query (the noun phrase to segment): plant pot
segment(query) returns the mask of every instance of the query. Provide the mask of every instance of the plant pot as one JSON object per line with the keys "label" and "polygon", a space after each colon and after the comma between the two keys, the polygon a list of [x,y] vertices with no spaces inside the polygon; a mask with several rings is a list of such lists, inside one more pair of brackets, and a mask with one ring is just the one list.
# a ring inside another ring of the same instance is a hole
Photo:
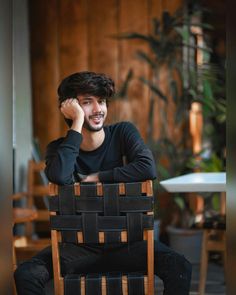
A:
{"label": "plant pot", "polygon": [[177,228],[170,226],[167,227],[167,232],[169,237],[170,247],[177,252],[184,255],[189,261],[190,263],[195,264],[199,264],[200,262],[201,255],[202,241],[202,236],[203,232],[202,230],[194,229],[185,229]]}

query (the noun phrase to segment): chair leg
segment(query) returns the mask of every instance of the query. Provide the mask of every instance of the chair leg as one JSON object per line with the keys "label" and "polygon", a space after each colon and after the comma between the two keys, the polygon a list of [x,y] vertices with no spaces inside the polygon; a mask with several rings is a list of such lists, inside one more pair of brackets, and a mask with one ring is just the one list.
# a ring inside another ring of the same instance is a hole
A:
{"label": "chair leg", "polygon": [[208,231],[204,229],[203,234],[202,246],[201,255],[200,271],[199,284],[199,295],[204,295],[205,293],[205,287],[207,275],[208,257],[207,243],[208,237]]}

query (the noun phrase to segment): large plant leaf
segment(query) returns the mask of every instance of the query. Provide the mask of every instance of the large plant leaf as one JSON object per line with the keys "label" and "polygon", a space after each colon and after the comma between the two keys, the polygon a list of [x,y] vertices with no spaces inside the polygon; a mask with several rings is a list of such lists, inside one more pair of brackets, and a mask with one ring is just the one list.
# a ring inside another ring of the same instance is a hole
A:
{"label": "large plant leaf", "polygon": [[160,98],[167,103],[168,102],[167,98],[159,88],[150,81],[143,77],[138,78],[145,84],[149,86],[150,90],[158,96],[160,97],[158,98]]}
{"label": "large plant leaf", "polygon": [[194,50],[198,49],[206,52],[212,53],[212,49],[211,48],[194,45],[191,45],[187,43],[184,41],[183,40],[182,45],[179,46],[182,46],[180,47],[185,46],[191,49],[196,49]]}
{"label": "large plant leaf", "polygon": [[177,82],[175,80],[171,80],[170,83],[170,88],[173,100],[175,103],[176,105],[178,102],[178,91]]}
{"label": "large plant leaf", "polygon": [[134,70],[130,69],[127,74],[125,80],[118,91],[117,92],[114,98],[117,99],[127,99],[127,96],[129,84],[132,79],[134,74],[133,75],[133,71]]}
{"label": "large plant leaf", "polygon": [[156,68],[156,64],[155,61],[152,60],[145,52],[138,50],[136,53],[136,54],[138,57],[139,58],[144,61],[148,63],[151,68],[154,69]]}
{"label": "large plant leaf", "polygon": [[190,37],[190,33],[188,28],[182,27],[175,27],[174,29],[182,38],[184,42],[186,42],[187,45]]}
{"label": "large plant leaf", "polygon": [[209,102],[214,102],[212,87],[211,83],[207,80],[204,80],[203,83],[203,91],[204,99],[205,99]]}
{"label": "large plant leaf", "polygon": [[182,120],[185,120],[189,113],[187,107],[186,108],[186,103],[184,99],[182,98],[178,104],[177,107],[175,115],[175,123],[178,125],[184,121]]}
{"label": "large plant leaf", "polygon": [[182,22],[182,25],[193,26],[193,27],[195,26],[203,29],[214,30],[214,27],[211,25],[207,23],[196,23],[192,21],[188,22],[189,21],[185,20]]}
{"label": "large plant leaf", "polygon": [[179,196],[178,197],[174,197],[174,200],[178,207],[182,210],[184,210],[186,206],[183,198]]}
{"label": "large plant leaf", "polygon": [[123,33],[115,35],[110,35],[111,38],[120,39],[125,39],[132,40],[136,39],[145,41],[145,42],[149,43],[150,48],[151,47],[154,45],[155,46],[159,46],[160,42],[159,40],[151,35],[146,35],[134,32],[129,32],[131,33]]}

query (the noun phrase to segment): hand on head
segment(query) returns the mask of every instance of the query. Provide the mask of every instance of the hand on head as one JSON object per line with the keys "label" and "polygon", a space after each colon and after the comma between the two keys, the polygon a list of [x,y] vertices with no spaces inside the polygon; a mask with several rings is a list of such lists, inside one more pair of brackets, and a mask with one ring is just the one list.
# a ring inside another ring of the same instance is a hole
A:
{"label": "hand on head", "polygon": [[62,113],[65,117],[66,118],[70,119],[74,121],[75,120],[81,119],[81,121],[84,117],[84,112],[80,105],[79,104],[78,100],[75,98],[69,98],[62,102],[61,105],[60,109]]}
{"label": "hand on head", "polygon": [[60,109],[65,118],[70,119],[73,121],[71,128],[79,132],[81,132],[82,127],[84,122],[84,112],[76,98],[69,98],[67,99],[61,103],[61,105]]}

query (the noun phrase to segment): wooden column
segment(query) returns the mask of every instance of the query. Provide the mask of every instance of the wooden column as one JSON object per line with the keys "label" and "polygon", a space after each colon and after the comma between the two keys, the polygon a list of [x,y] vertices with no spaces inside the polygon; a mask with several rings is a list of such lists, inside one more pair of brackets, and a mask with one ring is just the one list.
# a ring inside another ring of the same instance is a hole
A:
{"label": "wooden column", "polygon": [[[89,62],[89,52],[88,41],[89,37],[88,32],[88,5],[86,0],[79,0],[81,1],[73,0],[68,1],[62,0],[58,0],[59,5],[58,12],[58,45],[57,43],[59,54],[58,52],[59,66],[59,79],[60,81],[67,76],[73,73],[81,71],[88,70]],[[60,118],[60,135],[65,136],[68,127],[64,120],[62,115],[58,109],[58,111]]]}
{"label": "wooden column", "polygon": [[[120,68],[119,83],[124,80],[130,68],[132,68],[137,79],[133,80],[130,84],[129,92],[131,113],[133,121],[139,129],[143,137],[146,138],[148,107],[148,96],[149,92],[148,87],[145,86],[137,80],[139,76],[148,76],[149,69],[147,65],[137,59],[136,54],[137,50],[147,51],[147,46],[144,42],[137,40],[121,40],[119,43],[120,49],[119,60]],[[119,10],[120,11],[119,18],[119,32],[135,32],[147,34],[148,32],[148,5],[147,1],[138,0],[136,1],[129,1],[121,0]]]}
{"label": "wooden column", "polygon": [[57,106],[58,104],[56,91],[58,84],[58,51],[57,40],[58,36],[57,25],[57,1],[53,0],[49,1],[45,0],[36,0],[34,1],[29,1],[29,9],[31,32],[30,36],[31,52],[32,85],[33,103],[33,113],[34,137],[40,138],[39,139],[41,151],[44,153],[47,144],[53,139],[59,137],[60,133],[60,129],[59,116]]}

